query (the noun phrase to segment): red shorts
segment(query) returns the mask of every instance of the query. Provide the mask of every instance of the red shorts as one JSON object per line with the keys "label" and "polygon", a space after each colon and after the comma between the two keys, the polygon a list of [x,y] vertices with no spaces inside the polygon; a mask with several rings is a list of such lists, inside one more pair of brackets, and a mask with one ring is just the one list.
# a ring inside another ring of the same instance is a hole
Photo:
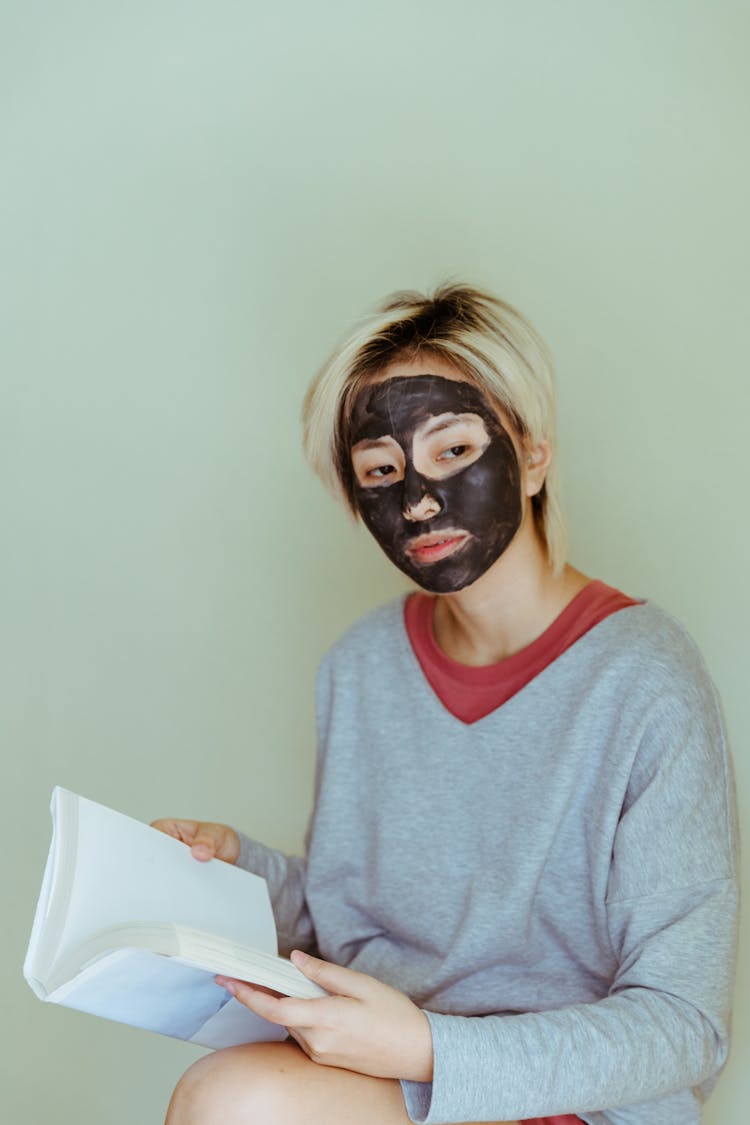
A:
{"label": "red shorts", "polygon": [[518,1125],[583,1125],[580,1118],[575,1115],[569,1114],[530,1119],[526,1119]]}

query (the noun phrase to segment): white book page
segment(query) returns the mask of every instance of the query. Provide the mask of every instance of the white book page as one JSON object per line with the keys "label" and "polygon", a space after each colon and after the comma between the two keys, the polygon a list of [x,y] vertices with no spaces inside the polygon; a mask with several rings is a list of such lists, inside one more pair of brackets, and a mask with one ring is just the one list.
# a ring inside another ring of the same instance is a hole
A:
{"label": "white book page", "polygon": [[211,974],[144,950],[122,949],[100,959],[90,965],[72,981],[52,992],[47,998],[52,1002],[102,1017],[182,1039],[190,1039],[227,1001],[228,994],[213,982]]}
{"label": "white book page", "polygon": [[86,799],[78,797],[78,833],[73,890],[57,953],[62,958],[94,932],[133,921],[170,921],[218,934],[243,944],[273,953],[277,951],[275,926],[265,880],[216,859],[204,864],[194,859],[186,845],[142,823]]}
{"label": "white book page", "polygon": [[142,950],[124,949],[112,953],[91,964],[74,980],[54,991],[48,999],[75,1009],[209,1047],[216,1048],[263,1040],[283,1040],[287,1034],[286,1029],[271,1024],[254,1014],[214,983],[212,974],[177,961]]}
{"label": "white book page", "polygon": [[54,882],[60,875],[59,869],[60,859],[57,846],[58,826],[55,814],[57,789],[53,793],[51,809],[53,821],[53,832],[34,918],[31,933],[23,967],[24,976],[38,997],[44,999],[46,994],[45,990],[38,980],[37,975],[43,973],[45,964],[42,936],[49,913],[51,895]]}
{"label": "white book page", "polygon": [[284,1041],[287,1037],[287,1028],[269,1022],[256,1015],[233,997],[191,1037],[190,1042],[213,1049],[217,1049],[249,1042],[266,1041]]}

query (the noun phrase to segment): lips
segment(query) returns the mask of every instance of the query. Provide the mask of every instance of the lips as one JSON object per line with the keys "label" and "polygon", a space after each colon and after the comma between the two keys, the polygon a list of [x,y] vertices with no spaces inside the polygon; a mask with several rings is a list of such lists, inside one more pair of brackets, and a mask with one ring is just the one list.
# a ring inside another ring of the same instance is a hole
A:
{"label": "lips", "polygon": [[461,548],[471,537],[469,533],[463,530],[449,529],[418,536],[410,540],[404,551],[412,561],[417,563],[426,564],[438,561],[453,554]]}

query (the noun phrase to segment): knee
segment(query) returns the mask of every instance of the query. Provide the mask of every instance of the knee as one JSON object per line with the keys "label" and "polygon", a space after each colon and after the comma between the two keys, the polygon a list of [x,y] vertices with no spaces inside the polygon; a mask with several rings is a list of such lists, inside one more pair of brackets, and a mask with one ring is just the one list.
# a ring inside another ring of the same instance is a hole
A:
{"label": "knee", "polygon": [[226,1062],[221,1058],[222,1052],[217,1052],[199,1059],[182,1075],[173,1092],[167,1112],[165,1125],[196,1125],[200,1122],[208,1125],[221,1112],[220,1101],[223,1085],[221,1081],[222,1071],[226,1069]]}
{"label": "knee", "polygon": [[224,1049],[202,1057],[186,1071],[175,1088],[168,1108],[165,1125],[246,1125],[268,1121],[270,1087],[269,1072],[265,1070],[257,1056],[263,1052],[249,1046]]}

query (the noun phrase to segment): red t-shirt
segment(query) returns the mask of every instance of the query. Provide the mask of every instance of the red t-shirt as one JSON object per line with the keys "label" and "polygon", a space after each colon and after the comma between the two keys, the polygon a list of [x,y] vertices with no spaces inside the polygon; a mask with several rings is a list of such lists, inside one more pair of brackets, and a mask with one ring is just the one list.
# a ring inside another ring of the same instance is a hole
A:
{"label": "red t-shirt", "polygon": [[404,612],[406,629],[413,649],[426,678],[447,710],[464,723],[471,724],[492,712],[518,692],[590,629],[611,614],[639,602],[600,581],[592,580],[580,591],[542,634],[519,652],[491,665],[469,666],[454,661],[441,650],[435,639],[432,622],[435,596],[417,592],[407,599]]}

